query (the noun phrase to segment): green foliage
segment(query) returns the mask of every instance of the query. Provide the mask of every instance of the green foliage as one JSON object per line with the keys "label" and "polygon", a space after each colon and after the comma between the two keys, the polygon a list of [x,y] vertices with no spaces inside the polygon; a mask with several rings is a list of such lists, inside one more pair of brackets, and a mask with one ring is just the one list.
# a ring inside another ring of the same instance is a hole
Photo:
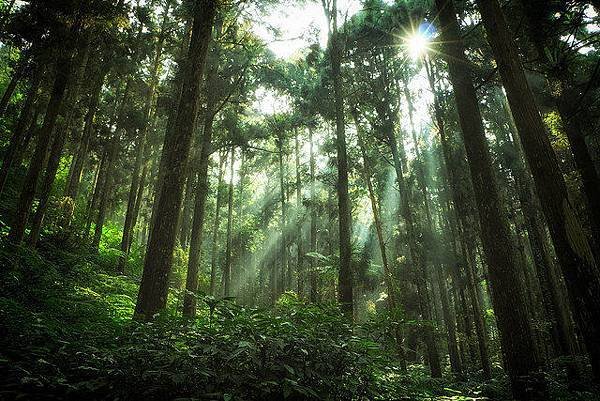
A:
{"label": "green foliage", "polygon": [[408,397],[414,400],[472,400],[464,395],[491,390],[477,389],[480,383],[466,383],[459,388],[446,382],[429,378],[425,368],[413,365],[407,373],[402,373],[396,364],[392,345],[376,334],[390,332],[394,321],[402,320],[401,311],[393,320],[384,313],[374,313],[373,319],[360,326],[350,325],[336,304],[308,304],[292,292],[283,293],[272,310],[240,306],[231,298],[202,297],[197,320],[190,322],[177,317],[177,308],[181,307],[181,294],[175,290],[165,314],[152,324],[131,321],[138,288],[136,281],[126,276],[113,276],[115,259],[108,253],[90,254],[83,249],[63,250],[47,242],[39,252],[0,243],[0,263],[5,267],[0,274],[0,388],[4,397],[30,399],[43,395],[63,399],[228,399],[232,400],[271,399],[345,400],[358,399],[388,400]]}

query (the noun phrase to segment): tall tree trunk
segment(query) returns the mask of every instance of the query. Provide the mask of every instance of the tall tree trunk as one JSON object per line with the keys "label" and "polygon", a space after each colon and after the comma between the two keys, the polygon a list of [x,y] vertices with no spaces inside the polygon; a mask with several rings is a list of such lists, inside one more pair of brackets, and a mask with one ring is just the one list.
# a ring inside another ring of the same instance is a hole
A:
{"label": "tall tree trunk", "polygon": [[348,190],[348,165],[346,145],[343,86],[341,72],[341,63],[343,50],[337,22],[338,15],[337,0],[331,0],[331,10],[324,9],[330,26],[329,48],[333,86],[335,110],[336,139],[338,179],[337,181],[339,238],[339,253],[338,300],[343,311],[352,321],[353,317],[353,284],[351,236],[352,221]]}
{"label": "tall tree trunk", "polygon": [[492,288],[492,300],[497,319],[504,360],[509,375],[514,397],[520,400],[537,399],[545,398],[545,385],[538,375],[540,365],[521,283],[517,280],[519,276],[509,230],[507,219],[503,210],[496,183],[476,95],[466,58],[454,7],[451,0],[435,0],[442,28],[443,53],[447,62],[465,145],[477,207],[479,214],[483,245],[489,271],[489,277]]}
{"label": "tall tree trunk", "polygon": [[295,141],[295,158],[296,180],[296,213],[297,223],[296,221],[297,229],[297,291],[300,299],[304,298],[304,290],[306,282],[304,266],[303,230],[303,221],[301,212],[303,207],[302,196],[302,187],[300,169],[300,145],[297,131],[296,130]]}
{"label": "tall tree trunk", "polygon": [[[353,116],[357,131],[359,146],[363,160],[363,174],[365,182],[367,185],[368,193],[371,205],[372,213],[382,260],[384,281],[388,293],[387,297],[389,312],[393,319],[396,320],[399,305],[397,297],[398,292],[395,287],[393,274],[389,264],[386,250],[384,234],[380,216],[378,203],[372,183],[371,178],[372,176],[370,162],[366,150],[361,128],[358,121],[357,111],[353,111]],[[401,370],[406,371],[406,359],[403,344],[403,337],[400,327],[396,326],[394,332],[397,353],[400,360]]]}
{"label": "tall tree trunk", "polygon": [[138,138],[136,148],[136,155],[134,163],[134,169],[132,173],[130,188],[128,195],[128,199],[122,236],[120,247],[121,253],[118,264],[117,270],[120,274],[124,274],[127,263],[129,251],[132,239],[132,233],[134,214],[140,182],[143,159],[145,156],[147,144],[145,136],[145,132],[142,132],[141,137]]}
{"label": "tall tree trunk", "polygon": [[0,171],[0,195],[2,194],[4,186],[14,159],[17,154],[22,148],[24,144],[26,129],[31,120],[32,116],[33,108],[35,101],[38,96],[38,92],[42,79],[44,71],[41,66],[37,66],[34,73],[26,98],[17,123],[14,129],[8,146],[4,153],[2,164]]}
{"label": "tall tree trunk", "polygon": [[592,251],[568,197],[566,185],[533,96],[526,79],[525,74],[503,13],[497,0],[482,1],[477,0],[490,45],[495,57],[522,145],[535,182],[538,195],[545,216],[570,296],[575,319],[582,334],[591,362],[595,380],[600,381],[600,296],[600,279]]}
{"label": "tall tree trunk", "polygon": [[574,158],[574,160],[581,177],[582,188],[587,201],[587,209],[592,232],[592,236],[596,259],[600,257],[600,179],[592,158],[586,145],[582,123],[582,117],[575,115],[572,105],[578,103],[576,98],[572,97],[568,99],[565,95],[566,99],[560,99],[558,107],[564,127]]}
{"label": "tall tree trunk", "polygon": [[[452,223],[453,237],[458,238],[462,248],[463,262],[466,274],[466,285],[472,311],[478,343],[479,357],[485,379],[491,378],[491,366],[488,349],[488,337],[482,310],[475,292],[473,269],[467,249],[473,249],[474,231],[476,226],[470,217],[469,207],[470,199],[464,192],[462,186],[458,183],[462,169],[457,169],[452,159],[451,150],[446,133],[438,92],[435,86],[435,77],[431,60],[426,60],[425,66],[431,90],[434,95],[434,114],[440,138],[440,142],[443,156],[441,160],[445,171],[447,184],[450,195],[457,209],[458,219],[463,227],[467,227],[465,231],[460,229],[456,218]],[[463,307],[466,314],[464,324],[466,333],[470,338],[471,325],[468,319],[468,313],[464,291],[461,286]],[[469,347],[472,343],[469,339]],[[469,246],[464,245],[468,242]],[[456,246],[454,245],[456,255]],[[472,356],[474,354],[470,349]]]}
{"label": "tall tree trunk", "polygon": [[38,195],[39,203],[32,220],[29,244],[35,247],[39,238],[46,210],[49,203],[52,189],[65,143],[74,118],[76,104],[78,99],[82,81],[88,63],[90,47],[90,40],[86,39],[81,46],[74,62],[75,70],[72,84],[68,91],[68,95],[64,107],[65,111],[64,122],[54,135],[54,139],[52,143],[46,169]]}
{"label": "tall tree trunk", "polygon": [[101,193],[99,199],[98,211],[95,222],[94,235],[92,241],[92,247],[94,250],[98,250],[101,239],[104,224],[109,203],[113,188],[114,176],[113,171],[118,151],[119,143],[119,134],[115,133],[114,137],[111,140],[109,147],[106,166],[105,167],[105,175]]}
{"label": "tall tree trunk", "polygon": [[183,209],[181,213],[181,225],[179,235],[179,241],[180,245],[184,250],[188,248],[191,234],[191,222],[193,213],[192,213],[196,183],[197,174],[195,174],[193,167],[197,167],[197,163],[193,162],[196,158],[193,157],[190,161],[190,165],[188,169],[183,205]]}
{"label": "tall tree trunk", "polygon": [[179,102],[177,115],[172,131],[166,133],[172,140],[166,141],[167,147],[163,149],[163,160],[159,174],[163,178],[155,208],[155,219],[149,237],[142,279],[135,310],[136,318],[150,320],[166,306],[168,291],[168,278],[172,265],[173,250],[175,245],[178,219],[182,201],[185,176],[198,108],[198,100],[205,59],[211,35],[217,4],[216,0],[202,0],[194,3],[194,20],[189,51],[184,63],[182,92]]}
{"label": "tall tree trunk", "polygon": [[86,210],[86,221],[85,225],[84,236],[88,238],[90,231],[92,222],[94,219],[94,215],[106,180],[108,157],[110,149],[110,146],[105,146],[101,156],[95,180]]}
{"label": "tall tree trunk", "polygon": [[[136,200],[133,213],[131,227],[131,236],[133,237],[134,232],[140,212],[142,206],[142,202],[144,197],[144,191],[146,187],[146,183],[148,171],[149,170],[148,163],[144,161],[142,171],[139,182],[137,190]],[[131,246],[134,241],[130,240],[128,252],[130,252]]]}
{"label": "tall tree trunk", "polygon": [[88,107],[84,120],[84,127],[80,142],[79,142],[77,151],[71,164],[68,181],[65,190],[65,196],[75,199],[77,196],[82,173],[87,157],[89,150],[89,145],[93,135],[94,129],[93,125],[95,116],[99,105],[101,91],[105,78],[109,71],[110,63],[105,61],[104,66],[96,77],[91,90],[91,95],[89,100]]}
{"label": "tall tree trunk", "polygon": [[[315,184],[315,173],[316,165],[314,151],[314,141],[312,128],[309,128],[309,134],[310,158],[309,162],[310,176],[310,211],[311,215],[310,220],[310,252],[317,252],[316,246],[317,234],[317,210]],[[318,274],[316,270],[315,262],[313,256],[309,260],[310,290],[310,302],[314,303],[317,302],[318,294]]]}
{"label": "tall tree trunk", "polygon": [[222,199],[221,194],[221,189],[223,178],[223,167],[226,158],[226,154],[221,154],[219,158],[219,165],[216,195],[215,214],[212,232],[211,253],[210,283],[210,295],[215,296],[216,292],[216,278],[218,243],[218,238],[220,222],[220,212]]}
{"label": "tall tree trunk", "polygon": [[287,268],[288,264],[287,245],[287,213],[286,190],[283,157],[284,148],[283,150],[284,142],[283,133],[280,133],[279,139],[277,137],[278,151],[278,158],[280,189],[281,219],[280,222],[280,233],[281,237],[280,244],[280,264],[278,286],[277,296],[289,288],[286,286],[287,280]]}
{"label": "tall tree trunk", "polygon": [[223,271],[224,295],[226,297],[231,297],[231,276],[232,254],[232,233],[233,211],[233,197],[234,187],[233,182],[235,149],[232,145],[230,160],[230,175],[228,189],[228,215],[227,222],[226,241],[225,262]]}
{"label": "tall tree trunk", "polygon": [[[429,193],[426,182],[425,161],[422,156],[416,133],[416,129],[414,121],[414,106],[406,78],[403,74],[403,89],[405,97],[407,101],[410,126],[418,166],[417,169],[417,181],[423,196],[426,216],[427,226],[431,233],[430,237],[433,238],[434,225],[431,214],[430,201]],[[456,338],[456,329],[454,317],[450,310],[448,303],[445,276],[442,276],[442,267],[439,263],[435,263],[434,268],[437,273],[436,280],[438,284],[442,306],[442,313],[447,332],[448,348],[452,372],[456,374],[461,374],[462,370]],[[427,268],[428,267],[424,266],[425,272]]]}
{"label": "tall tree trunk", "polygon": [[28,62],[27,57],[23,56],[17,63],[13,71],[13,73],[9,82],[0,101],[0,117],[2,117],[6,111],[7,108],[10,101],[19,82],[23,76],[27,68]]}
{"label": "tall tree trunk", "polygon": [[200,155],[197,174],[197,187],[195,199],[192,226],[186,283],[186,294],[184,298],[183,311],[183,315],[190,318],[195,316],[196,308],[196,295],[198,284],[198,273],[201,254],[203,229],[204,225],[205,207],[209,187],[208,176],[208,168],[211,152],[212,154],[212,136],[214,116],[211,112],[205,117],[205,121],[200,148]]}
{"label": "tall tree trunk", "polygon": [[53,136],[53,132],[62,103],[65,96],[65,91],[68,84],[71,79],[72,71],[72,50],[68,50],[66,56],[57,61],[56,68],[56,75],[46,112],[43,124],[37,136],[37,144],[28,169],[20,195],[10,232],[9,233],[9,239],[15,243],[21,243],[24,237],[27,223],[36,191],[38,179],[44,166],[49,145]]}
{"label": "tall tree trunk", "polygon": [[393,123],[388,120],[384,128],[392,155],[393,164],[396,172],[396,178],[400,193],[400,212],[406,225],[406,231],[409,250],[412,262],[415,267],[417,291],[418,294],[421,313],[424,321],[424,339],[427,350],[427,358],[432,377],[441,377],[441,369],[438,350],[434,335],[429,292],[427,287],[426,272],[426,268],[424,258],[416,243],[416,240],[419,234],[416,230],[413,213],[410,206],[409,199],[409,189],[404,179],[403,168],[398,143],[393,131]]}

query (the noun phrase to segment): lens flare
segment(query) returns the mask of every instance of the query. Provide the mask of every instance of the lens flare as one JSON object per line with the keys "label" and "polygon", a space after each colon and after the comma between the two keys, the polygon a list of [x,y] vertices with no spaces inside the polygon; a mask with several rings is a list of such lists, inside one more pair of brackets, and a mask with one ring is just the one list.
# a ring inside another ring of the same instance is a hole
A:
{"label": "lens flare", "polygon": [[419,32],[415,32],[414,34],[410,36],[406,39],[405,44],[409,54],[413,59],[417,59],[427,52],[429,40]]}
{"label": "lens flare", "polygon": [[428,51],[431,39],[435,36],[435,29],[433,25],[427,22],[422,22],[416,29],[404,39],[404,45],[411,58],[418,59]]}

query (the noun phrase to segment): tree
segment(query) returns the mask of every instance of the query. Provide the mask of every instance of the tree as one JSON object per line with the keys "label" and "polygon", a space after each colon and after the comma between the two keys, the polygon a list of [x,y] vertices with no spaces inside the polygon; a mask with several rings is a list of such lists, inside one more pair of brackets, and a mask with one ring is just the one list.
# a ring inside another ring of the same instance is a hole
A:
{"label": "tree", "polygon": [[518,399],[532,399],[544,397],[544,385],[537,376],[540,367],[522,288],[517,278],[517,264],[510,237],[508,225],[502,206],[491,167],[490,157],[475,91],[464,54],[464,50],[452,1],[436,0],[436,6],[440,19],[443,54],[447,63],[452,84],[471,175],[479,216],[484,250],[489,270],[491,285],[493,289],[492,298],[500,332],[504,359],[510,378],[514,396]]}
{"label": "tree", "polygon": [[136,315],[139,319],[150,320],[165,307],[168,293],[168,276],[171,269],[173,248],[175,244],[179,211],[181,205],[185,178],[184,172],[187,166],[191,142],[198,109],[198,98],[205,59],[209,44],[217,5],[214,0],[204,0],[195,4],[193,12],[194,21],[189,51],[183,66],[182,76],[184,80],[181,97],[179,101],[176,120],[172,132],[167,132],[167,136],[173,136],[163,151],[166,171],[159,171],[163,181],[160,190],[158,202],[155,206],[155,223],[150,232],[143,274],[136,306]]}

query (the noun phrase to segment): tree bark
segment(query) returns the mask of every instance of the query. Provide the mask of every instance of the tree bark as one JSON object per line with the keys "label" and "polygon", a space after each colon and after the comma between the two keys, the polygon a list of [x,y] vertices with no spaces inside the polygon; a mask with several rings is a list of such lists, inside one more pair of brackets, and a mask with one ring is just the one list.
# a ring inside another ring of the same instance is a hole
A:
{"label": "tree bark", "polygon": [[231,147],[230,166],[230,173],[228,193],[228,213],[227,224],[226,241],[225,262],[223,270],[224,297],[231,297],[231,284],[232,246],[232,233],[233,211],[233,197],[234,187],[233,183],[235,147]]}
{"label": "tree bark", "polygon": [[507,221],[498,191],[474,86],[470,75],[454,7],[451,0],[435,0],[440,21],[443,51],[448,67],[466,150],[480,222],[484,251],[489,271],[489,277],[492,288],[492,300],[497,319],[504,360],[511,383],[513,394],[518,400],[541,399],[545,398],[545,385],[538,375],[540,366],[521,283],[517,280],[519,276]]}
{"label": "tree bark", "polygon": [[44,166],[49,145],[53,136],[53,132],[62,103],[65,96],[65,91],[68,84],[71,79],[72,71],[72,50],[68,50],[66,56],[57,61],[56,68],[56,75],[46,112],[43,124],[37,136],[38,137],[36,147],[29,166],[19,198],[17,209],[14,216],[14,220],[9,233],[9,239],[15,243],[21,243],[24,237],[27,223],[36,191],[38,179]]}
{"label": "tree bark", "polygon": [[[399,304],[397,298],[398,291],[395,287],[393,274],[388,261],[382,224],[380,216],[378,203],[372,183],[371,178],[372,177],[371,168],[360,126],[359,125],[357,112],[353,111],[353,116],[357,131],[358,141],[359,146],[363,160],[363,176],[366,184],[371,205],[372,213],[382,260],[384,281],[388,294],[387,300],[390,316],[398,323],[397,318]],[[400,327],[396,326],[393,330],[396,344],[396,349],[400,362],[401,369],[406,372],[406,358],[403,346],[403,337]]]}
{"label": "tree bark", "polygon": [[23,76],[27,68],[27,56],[18,61],[16,65],[10,80],[5,90],[3,95],[0,99],[0,117],[4,116],[9,103],[19,82]]}
{"label": "tree bark", "polygon": [[532,93],[530,89],[514,43],[503,13],[497,0],[482,1],[477,0],[489,42],[493,51],[523,148],[535,182],[538,195],[550,232],[570,296],[575,319],[581,331],[591,362],[595,380],[600,382],[600,292],[600,279],[593,253],[569,199],[565,182]]}
{"label": "tree bark", "polygon": [[212,232],[211,253],[210,285],[210,295],[215,296],[216,292],[216,278],[218,243],[218,238],[220,222],[220,212],[222,199],[221,194],[221,189],[223,178],[223,166],[227,155],[221,154],[219,158],[219,165],[217,186],[216,193],[215,215]]}
{"label": "tree bark", "polygon": [[205,216],[205,206],[209,188],[208,175],[208,168],[211,152],[212,154],[212,136],[214,115],[210,114],[205,117],[205,121],[200,148],[200,155],[197,174],[197,188],[196,192],[192,225],[186,282],[186,293],[184,298],[183,311],[184,316],[190,318],[195,317],[196,307],[196,296],[198,284],[198,275],[202,244],[202,238]]}
{"label": "tree bark", "polygon": [[[280,189],[281,219],[280,220],[280,233],[281,237],[280,244],[280,267],[279,272],[277,296],[281,295],[288,287],[286,286],[287,280],[287,275],[286,277],[288,263],[287,246],[287,214],[286,191],[283,157],[284,148],[283,150],[284,142],[283,133],[280,133],[280,135],[277,139],[278,149],[278,158]],[[276,299],[273,300],[275,303]]]}
{"label": "tree bark", "polygon": [[[317,228],[317,209],[316,202],[315,179],[315,171],[316,167],[314,151],[313,133],[312,128],[309,128],[309,134],[310,158],[309,162],[310,176],[310,195],[311,203],[310,210],[311,214],[310,221],[310,252],[316,252]],[[318,296],[318,274],[315,268],[315,263],[314,258],[310,257],[309,262],[310,286],[310,302],[314,303],[317,302]]]}
{"label": "tree bark", "polygon": [[185,77],[174,126],[172,131],[166,134],[172,139],[166,142],[168,146],[164,148],[159,176],[163,177],[162,183],[159,187],[158,199],[155,205],[155,219],[150,232],[142,279],[138,295],[135,312],[136,319],[150,320],[166,306],[168,290],[168,278],[172,265],[173,250],[175,245],[179,212],[181,207],[186,168],[188,163],[190,147],[195,126],[198,107],[198,100],[205,59],[211,35],[217,4],[216,0],[202,0],[194,3],[194,20],[189,51],[184,64],[183,78]]}
{"label": "tree bark", "polygon": [[324,10],[330,26],[329,51],[333,84],[335,114],[336,134],[337,164],[338,175],[337,186],[339,223],[339,253],[338,300],[342,310],[350,320],[353,320],[353,278],[352,265],[351,234],[352,223],[348,189],[348,166],[345,131],[343,86],[341,73],[342,45],[338,30],[337,15],[337,0],[332,0],[332,10]]}
{"label": "tree bark", "polygon": [[26,99],[20,114],[17,124],[14,129],[8,146],[4,154],[0,171],[0,195],[2,194],[8,175],[16,156],[20,151],[24,144],[26,129],[32,118],[33,107],[38,94],[44,71],[41,66],[37,66],[30,84]]}
{"label": "tree bark", "polygon": [[92,248],[97,251],[100,243],[108,206],[113,188],[114,176],[113,171],[119,145],[119,134],[116,132],[109,145],[107,160],[105,167],[105,172],[104,181],[102,187],[102,191],[99,198],[98,210],[95,222],[94,234],[92,242]]}
{"label": "tree bark", "polygon": [[68,89],[68,95],[64,107],[65,111],[64,122],[57,132],[52,143],[46,169],[38,195],[39,203],[32,220],[30,236],[28,240],[30,246],[36,246],[41,231],[46,210],[49,203],[53,184],[56,176],[64,146],[75,115],[74,111],[80,93],[81,85],[89,57],[90,45],[89,39],[85,39],[74,62],[76,68],[74,73],[72,86]]}
{"label": "tree bark", "polygon": [[305,279],[304,262],[303,235],[303,221],[301,212],[303,207],[302,202],[302,187],[300,169],[300,145],[297,131],[296,130],[295,141],[295,158],[296,180],[296,201],[297,249],[297,288],[298,296],[301,300],[304,296],[304,290],[306,278]]}
{"label": "tree bark", "polygon": [[84,127],[80,142],[75,156],[70,168],[68,181],[65,192],[65,196],[75,199],[77,196],[82,173],[87,157],[89,150],[89,146],[94,130],[93,123],[99,104],[101,91],[105,78],[109,71],[108,67],[111,63],[105,62],[105,66],[97,76],[93,85],[87,111],[84,120]]}

